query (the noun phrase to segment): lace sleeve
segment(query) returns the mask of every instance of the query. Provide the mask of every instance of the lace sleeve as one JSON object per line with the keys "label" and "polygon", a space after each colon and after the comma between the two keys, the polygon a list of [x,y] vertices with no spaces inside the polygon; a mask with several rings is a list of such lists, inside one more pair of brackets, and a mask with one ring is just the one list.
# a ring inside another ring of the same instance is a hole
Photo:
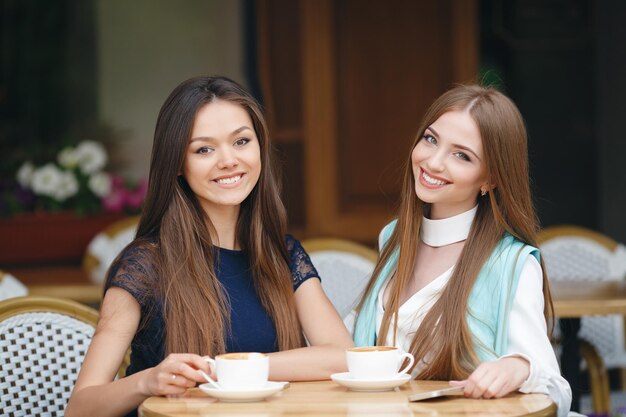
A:
{"label": "lace sleeve", "polygon": [[294,292],[304,281],[314,277],[320,279],[317,271],[312,263],[310,258],[298,240],[291,235],[287,235],[286,240],[287,247],[290,257],[290,268],[292,276]]}
{"label": "lace sleeve", "polygon": [[124,249],[119,257],[114,262],[109,270],[105,286],[105,291],[112,287],[117,287],[123,289],[132,295],[137,301],[143,310],[149,303],[153,296],[153,291],[155,287],[156,276],[154,266],[154,257],[153,250],[147,246],[150,244],[139,244],[141,245],[130,246]]}

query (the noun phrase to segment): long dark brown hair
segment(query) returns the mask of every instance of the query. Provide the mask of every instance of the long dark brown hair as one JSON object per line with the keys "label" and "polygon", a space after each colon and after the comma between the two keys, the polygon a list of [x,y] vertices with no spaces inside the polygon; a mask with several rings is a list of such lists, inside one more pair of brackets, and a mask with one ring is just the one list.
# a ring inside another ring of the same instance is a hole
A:
{"label": "long dark brown hair", "polygon": [[[445,113],[451,111],[467,111],[476,123],[481,134],[487,178],[495,187],[485,196],[477,196],[478,204],[477,212],[468,237],[448,283],[414,335],[409,349],[415,358],[425,360],[425,365],[416,379],[464,379],[473,371],[479,362],[467,324],[468,299],[480,270],[506,231],[528,245],[536,246],[536,236],[539,228],[530,193],[526,129],[519,110],[511,100],[495,89],[473,85],[455,87],[438,98],[426,112],[412,146],[411,151],[423,136],[426,129]],[[366,289],[365,298],[373,291],[373,285],[395,249],[399,247],[399,257],[397,266],[388,285],[388,298],[377,342],[383,345],[391,329],[395,338],[397,323],[391,328],[392,319],[398,315],[402,291],[410,283],[416,258],[421,220],[427,205],[416,196],[410,153],[405,171],[397,224],[387,244],[383,247],[371,280]],[[547,320],[553,316],[553,309],[545,268],[542,262],[543,275],[544,313]]]}
{"label": "long dark brown hair", "polygon": [[254,285],[263,305],[275,324],[279,350],[285,350],[303,346],[300,326],[296,315],[289,261],[285,240],[286,224],[286,212],[279,195],[279,187],[272,163],[268,129],[259,104],[249,93],[232,80],[222,77],[196,77],[183,82],[173,90],[161,108],[156,125],[150,168],[148,191],[134,244],[150,248],[154,258],[158,281],[154,291],[163,301],[165,324],[166,353],[177,352],[190,352],[205,355],[213,355],[225,352],[225,335],[229,328],[230,318],[228,302],[214,270],[214,245],[211,238],[214,227],[181,174],[186,151],[197,112],[202,107],[217,100],[232,102],[246,110],[252,121],[260,145],[261,163],[260,178],[250,195],[242,202],[236,228],[237,243],[250,259]]}

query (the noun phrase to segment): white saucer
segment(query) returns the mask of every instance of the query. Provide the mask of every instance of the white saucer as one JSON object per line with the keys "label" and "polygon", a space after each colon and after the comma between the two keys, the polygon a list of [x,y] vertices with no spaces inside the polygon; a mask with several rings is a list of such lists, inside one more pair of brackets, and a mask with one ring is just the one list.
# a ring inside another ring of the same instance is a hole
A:
{"label": "white saucer", "polygon": [[261,400],[282,390],[289,384],[286,382],[278,382],[268,381],[264,387],[257,389],[248,390],[230,389],[218,389],[208,383],[200,384],[199,388],[208,395],[224,402],[252,402]]}
{"label": "white saucer", "polygon": [[348,371],[343,373],[337,373],[330,375],[333,381],[354,391],[362,391],[366,392],[377,391],[387,391],[399,386],[407,382],[411,379],[411,375],[404,373],[389,379],[375,380],[354,379]]}

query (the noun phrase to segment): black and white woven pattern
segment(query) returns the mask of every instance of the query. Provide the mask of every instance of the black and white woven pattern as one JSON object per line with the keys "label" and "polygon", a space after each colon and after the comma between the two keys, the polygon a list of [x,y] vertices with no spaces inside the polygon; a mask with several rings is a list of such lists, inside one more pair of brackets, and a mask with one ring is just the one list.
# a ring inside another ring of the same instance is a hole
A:
{"label": "black and white woven pattern", "polygon": [[86,352],[94,332],[94,326],[62,314],[52,313],[25,313],[8,318],[0,323],[0,414],[4,417],[33,416],[63,416],[64,410],[74,385]]}

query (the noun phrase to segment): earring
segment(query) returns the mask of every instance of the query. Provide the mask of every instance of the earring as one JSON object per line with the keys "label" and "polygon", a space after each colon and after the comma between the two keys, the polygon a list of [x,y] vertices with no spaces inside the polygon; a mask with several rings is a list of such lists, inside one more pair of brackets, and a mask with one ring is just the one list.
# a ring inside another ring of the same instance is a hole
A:
{"label": "earring", "polygon": [[481,196],[485,196],[487,194],[487,190],[483,188],[481,188]]}

